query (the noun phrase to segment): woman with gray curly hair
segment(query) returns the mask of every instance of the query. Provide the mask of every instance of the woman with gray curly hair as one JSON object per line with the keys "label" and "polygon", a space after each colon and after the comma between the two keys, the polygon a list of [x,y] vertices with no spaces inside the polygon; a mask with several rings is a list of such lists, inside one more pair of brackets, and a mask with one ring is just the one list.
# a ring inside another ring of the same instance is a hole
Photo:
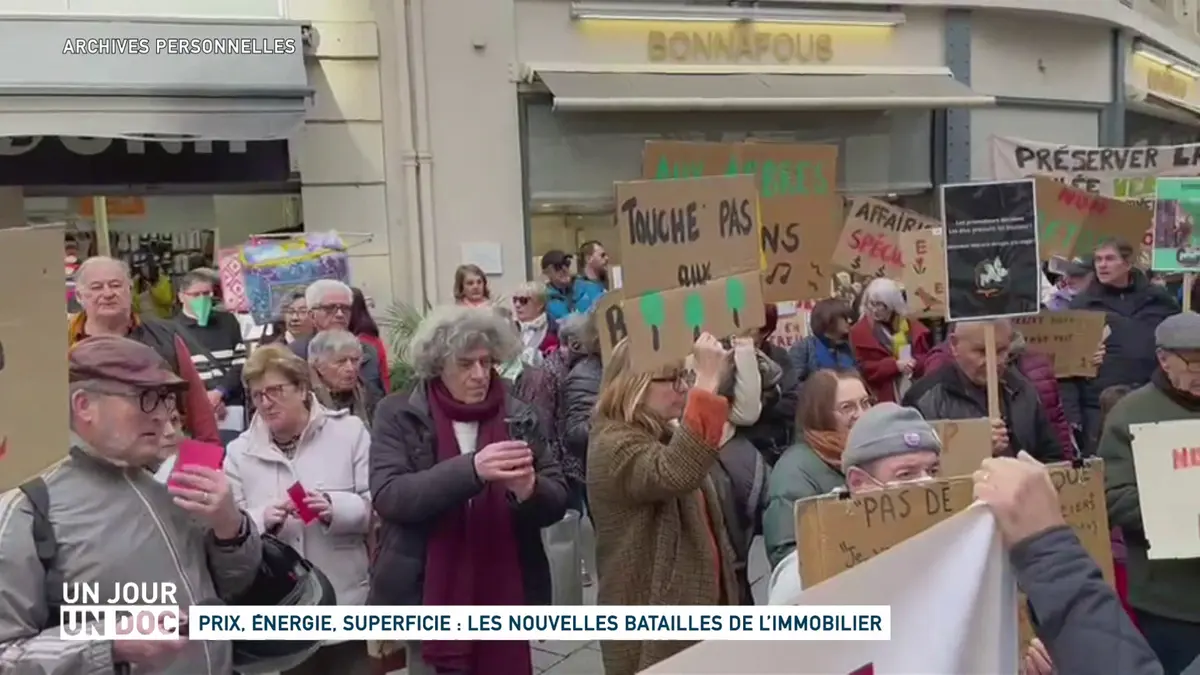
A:
{"label": "woman with gray curly hair", "polygon": [[[562,473],[546,443],[533,410],[513,397],[495,367],[515,356],[522,347],[513,325],[488,308],[454,306],[437,308],[422,321],[410,343],[409,356],[419,380],[411,391],[387,396],[376,411],[370,455],[370,486],[375,509],[382,521],[381,544],[371,575],[370,605],[510,605],[549,604],[551,597],[550,573],[539,530],[560,521],[566,511],[567,491]],[[408,643],[408,669],[411,674],[457,673],[518,675],[533,672],[528,643],[492,641]]]}

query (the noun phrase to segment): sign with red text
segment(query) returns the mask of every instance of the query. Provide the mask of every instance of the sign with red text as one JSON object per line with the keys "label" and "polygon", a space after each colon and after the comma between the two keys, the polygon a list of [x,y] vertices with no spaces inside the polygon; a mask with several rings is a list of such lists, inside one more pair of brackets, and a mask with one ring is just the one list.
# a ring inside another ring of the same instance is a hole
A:
{"label": "sign with red text", "polygon": [[909,210],[869,197],[855,197],[847,201],[846,219],[833,253],[832,261],[834,265],[864,277],[885,276],[895,279],[899,277],[905,263],[898,235],[907,232],[929,230],[939,226],[939,221]]}
{"label": "sign with red text", "polygon": [[1200,420],[1180,420],[1165,422],[1129,425],[1143,525],[1149,545],[1148,558],[1154,560],[1200,558]]}
{"label": "sign with red text", "polygon": [[1132,246],[1135,255],[1140,255],[1143,245],[1144,234],[1151,223],[1152,211],[1135,203],[1121,201],[1070,187],[1047,177],[1036,177],[1035,182],[1039,229],[1039,256],[1042,261],[1048,261],[1056,255],[1070,259],[1090,255],[1102,240],[1116,238],[1127,242]]}
{"label": "sign with red text", "polygon": [[786,350],[791,348],[795,343],[808,335],[809,312],[801,311],[785,317],[781,316],[777,322],[775,331],[769,339],[771,343]]}
{"label": "sign with red text", "polygon": [[916,318],[946,318],[947,303],[944,236],[939,228],[901,233],[898,238],[902,257],[907,261],[898,278],[904,287],[910,316]]}

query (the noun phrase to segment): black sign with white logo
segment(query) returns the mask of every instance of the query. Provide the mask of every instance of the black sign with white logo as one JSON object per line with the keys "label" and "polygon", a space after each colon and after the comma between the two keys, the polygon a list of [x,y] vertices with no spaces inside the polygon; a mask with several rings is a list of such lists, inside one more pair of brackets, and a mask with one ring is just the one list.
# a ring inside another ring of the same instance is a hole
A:
{"label": "black sign with white logo", "polygon": [[1034,182],[1030,179],[998,182],[948,185],[942,187],[942,209],[945,237],[949,320],[983,319],[1036,313],[1040,307],[1041,274],[1038,251],[1038,236]]}
{"label": "black sign with white logo", "polygon": [[287,140],[246,142],[157,142],[75,137],[0,137],[0,186],[77,186],[286,182],[291,174]]}

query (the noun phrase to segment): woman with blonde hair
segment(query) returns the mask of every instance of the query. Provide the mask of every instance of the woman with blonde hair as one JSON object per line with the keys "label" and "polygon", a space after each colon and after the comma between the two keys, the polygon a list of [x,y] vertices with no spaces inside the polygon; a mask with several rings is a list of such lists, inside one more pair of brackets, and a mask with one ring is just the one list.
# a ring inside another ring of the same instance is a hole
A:
{"label": "woman with blonde hair", "polygon": [[[717,393],[730,370],[730,353],[713,337],[705,332],[693,345],[694,383],[681,362],[647,372],[633,370],[628,339],[619,342],[605,367],[588,449],[587,466],[588,496],[596,528],[599,605],[635,606],[736,605],[740,597],[734,568],[736,557],[725,527],[719,495],[709,474],[717,460],[730,403]],[[690,646],[691,642],[661,641],[603,641],[601,647],[606,675],[632,675]]]}
{"label": "woman with blonde hair", "polygon": [[453,288],[455,301],[460,305],[472,307],[481,307],[488,306],[491,302],[490,290],[486,274],[479,266],[472,264],[463,264],[456,268]]}
{"label": "woman with blonde hair", "polygon": [[907,318],[907,302],[903,290],[895,281],[885,278],[877,278],[871,282],[863,292],[860,320],[850,329],[849,340],[865,383],[878,402],[900,402],[910,385],[923,375],[925,357],[933,347],[932,333],[919,320]]}

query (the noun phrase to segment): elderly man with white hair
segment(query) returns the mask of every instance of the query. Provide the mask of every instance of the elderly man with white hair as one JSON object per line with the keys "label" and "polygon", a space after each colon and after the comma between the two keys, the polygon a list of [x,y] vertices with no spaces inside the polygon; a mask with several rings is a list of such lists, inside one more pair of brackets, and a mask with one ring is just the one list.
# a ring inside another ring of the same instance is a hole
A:
{"label": "elderly man with white hair", "polygon": [[[312,321],[315,334],[328,330],[348,331],[353,301],[353,290],[347,285],[337,280],[323,279],[314,282],[308,286],[305,292],[305,299]],[[360,378],[368,396],[375,400],[380,400],[387,393],[382,380],[379,354],[370,344],[363,344],[363,352],[359,369]],[[308,361],[310,344],[313,338],[303,338],[293,341],[289,346],[293,352]]]}
{"label": "elderly man with white hair", "polygon": [[859,320],[850,331],[849,340],[861,373],[869,391],[878,402],[899,402],[912,383],[923,375],[923,359],[933,347],[932,333],[919,320],[907,318],[907,303],[903,290],[894,280],[878,277],[864,289]]}
{"label": "elderly man with white hair", "polygon": [[369,426],[379,398],[371,395],[361,381],[360,370],[366,347],[356,336],[345,330],[329,329],[316,334],[309,343],[308,359],[313,371],[313,392],[322,405],[331,410],[345,410],[358,417]]}

